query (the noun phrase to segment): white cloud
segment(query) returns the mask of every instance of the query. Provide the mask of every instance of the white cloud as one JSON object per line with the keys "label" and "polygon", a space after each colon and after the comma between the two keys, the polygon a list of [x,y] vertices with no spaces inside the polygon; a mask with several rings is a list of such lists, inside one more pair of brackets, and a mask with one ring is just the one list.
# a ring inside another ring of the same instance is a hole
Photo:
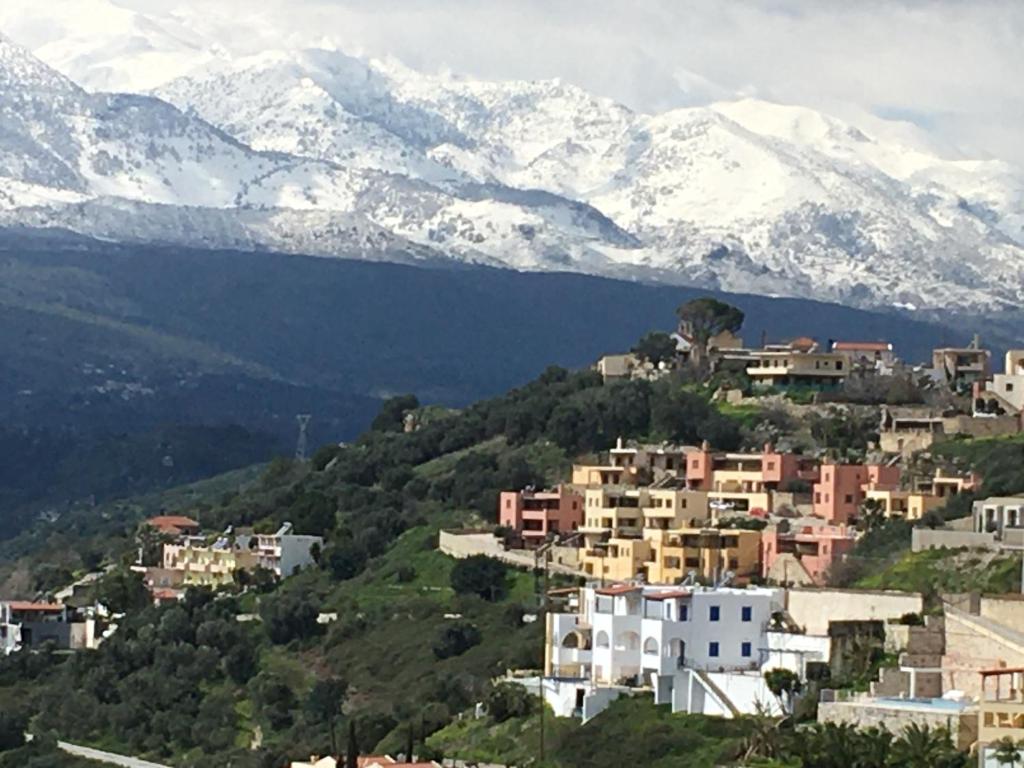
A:
{"label": "white cloud", "polygon": [[[737,93],[831,110],[845,116],[865,112],[908,119],[938,139],[972,154],[1002,157],[1024,165],[1024,90],[1019,81],[1024,68],[1024,3],[1016,1],[922,0],[841,2],[837,0],[763,0],[718,2],[699,0],[264,0],[256,17],[251,0],[183,0],[190,22],[229,48],[249,51],[269,46],[327,44],[367,57],[393,55],[418,70],[448,69],[483,78],[563,78],[640,110],[657,111]],[[158,15],[167,14],[168,0],[114,0],[120,4]]]}

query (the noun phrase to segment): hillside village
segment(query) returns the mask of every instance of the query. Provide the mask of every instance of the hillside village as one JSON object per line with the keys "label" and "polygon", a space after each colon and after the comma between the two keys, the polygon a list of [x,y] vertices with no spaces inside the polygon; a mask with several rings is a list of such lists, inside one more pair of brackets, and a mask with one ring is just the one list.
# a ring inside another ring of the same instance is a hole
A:
{"label": "hillside village", "polygon": [[[675,333],[649,333],[628,353],[604,356],[589,373],[552,372],[503,398],[452,415],[405,397],[389,400],[369,435],[353,446],[326,446],[307,463],[276,463],[255,487],[212,503],[167,510],[138,522],[100,570],[82,574],[69,586],[0,599],[0,687],[66,674],[83,681],[124,643],[152,642],[237,653],[213,679],[235,710],[221,737],[175,736],[193,758],[151,752],[141,722],[118,725],[111,744],[187,765],[230,749],[261,756],[261,766],[412,765],[453,758],[523,765],[522,746],[548,729],[571,734],[550,746],[567,752],[573,728],[608,722],[646,701],[677,718],[709,717],[729,740],[707,765],[826,765],[801,753],[817,734],[889,732],[892,748],[923,734],[934,753],[924,763],[879,761],[864,765],[1014,765],[1005,758],[1024,740],[1024,472],[1024,350],[1008,350],[1000,373],[978,336],[967,346],[937,348],[928,362],[908,362],[885,340],[801,338],[744,345],[742,312],[713,299],[683,304]],[[431,613],[435,672],[450,685],[464,674],[491,677],[486,687],[430,694],[445,712],[415,721],[405,702],[368,727],[355,750],[358,707],[385,706],[372,675],[325,690],[323,669],[354,664],[361,637],[395,620],[400,604],[409,616]],[[298,692],[263,663],[282,665],[284,648],[303,659],[301,694],[330,698],[323,717],[299,716]],[[459,739],[472,729],[536,723],[507,753]],[[561,754],[533,759],[536,765],[601,765]],[[32,725],[56,731],[61,719],[30,706]],[[79,726],[77,738],[95,742],[105,725],[99,720]],[[511,629],[500,630],[499,607],[518,600]],[[406,548],[416,532],[428,532],[429,550]],[[260,734],[239,745],[243,722]],[[372,747],[405,759],[359,755]],[[32,665],[30,659],[50,659],[56,671]],[[290,733],[269,752],[263,742]],[[194,715],[218,720],[203,704]],[[775,736],[758,739],[767,721]]]}

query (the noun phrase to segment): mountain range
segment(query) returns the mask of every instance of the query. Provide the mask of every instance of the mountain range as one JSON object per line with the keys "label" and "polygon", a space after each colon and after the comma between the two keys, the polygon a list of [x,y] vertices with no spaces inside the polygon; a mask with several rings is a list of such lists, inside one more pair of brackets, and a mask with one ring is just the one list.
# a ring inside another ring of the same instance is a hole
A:
{"label": "mountain range", "polygon": [[[173,33],[132,13],[128,46],[162,62],[163,79],[144,68],[146,93],[112,94],[85,89],[9,39],[0,39],[0,226],[65,229],[106,240],[256,251],[263,250],[441,266],[486,265],[533,271],[572,272],[768,295],[806,297],[867,308],[999,314],[1019,312],[1024,264],[1024,172],[998,160],[948,159],[903,125],[877,121],[863,129],[810,109],[739,98],[649,116],[561,81],[486,82],[448,74],[420,74],[393,60],[364,60],[335,50],[297,49],[246,56],[227,55],[181,20]],[[93,85],[121,84],[109,75],[125,50],[101,46],[86,56],[66,29],[35,48]]]}

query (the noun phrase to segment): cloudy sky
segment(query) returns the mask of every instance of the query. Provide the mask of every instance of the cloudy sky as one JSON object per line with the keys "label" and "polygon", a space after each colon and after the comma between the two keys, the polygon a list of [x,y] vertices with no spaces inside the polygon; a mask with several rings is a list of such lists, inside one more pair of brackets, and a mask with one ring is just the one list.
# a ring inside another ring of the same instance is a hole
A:
{"label": "cloudy sky", "polygon": [[[394,56],[416,69],[447,70],[485,78],[562,78],[641,110],[656,111],[740,94],[821,108],[865,123],[865,114],[911,121],[942,146],[972,155],[999,157],[1024,165],[1024,83],[1024,3],[1020,0],[856,0],[322,0],[85,0],[71,2],[114,2],[159,16],[191,6],[188,19],[228,49],[320,44],[367,56]],[[45,7],[65,0],[46,0]]]}

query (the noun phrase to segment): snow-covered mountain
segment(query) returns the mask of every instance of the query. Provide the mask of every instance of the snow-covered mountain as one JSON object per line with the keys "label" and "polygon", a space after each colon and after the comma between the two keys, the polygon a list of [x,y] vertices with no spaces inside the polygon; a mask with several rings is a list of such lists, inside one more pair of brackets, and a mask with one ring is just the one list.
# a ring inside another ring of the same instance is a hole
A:
{"label": "snow-covered mountain", "polygon": [[[901,130],[861,129],[812,110],[745,99],[646,116],[560,81],[488,82],[415,72],[394,61],[368,61],[321,49],[231,57],[161,26],[161,55],[178,44],[200,46],[200,62],[145,96],[90,94],[7,40],[0,42],[0,224],[59,226],[107,238],[403,260],[469,261],[535,270],[565,270],[702,285],[730,290],[818,298],[869,307],[1000,309],[1019,306],[1024,293],[1024,174],[1001,162],[945,158]],[[87,71],[94,74],[103,58],[89,55]]]}

